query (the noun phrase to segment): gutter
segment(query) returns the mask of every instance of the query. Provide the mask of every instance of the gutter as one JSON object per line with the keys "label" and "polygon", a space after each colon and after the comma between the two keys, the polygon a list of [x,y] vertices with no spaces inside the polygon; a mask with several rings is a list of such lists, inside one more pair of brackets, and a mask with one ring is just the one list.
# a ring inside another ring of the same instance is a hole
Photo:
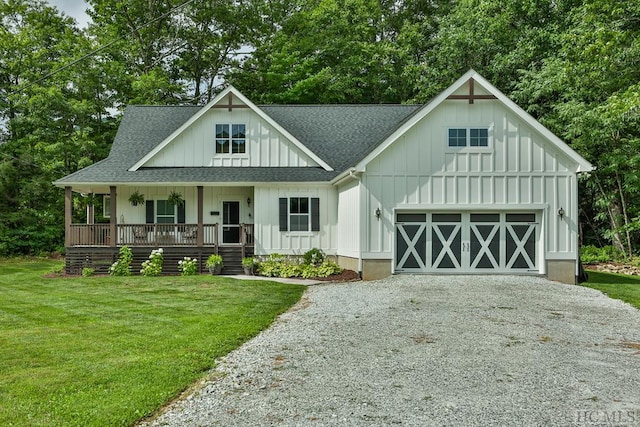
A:
{"label": "gutter", "polygon": [[351,179],[360,180],[360,176],[363,172],[359,172],[354,168],[353,167],[346,170],[340,174],[330,181],[330,184],[334,185],[338,185],[349,179]]}

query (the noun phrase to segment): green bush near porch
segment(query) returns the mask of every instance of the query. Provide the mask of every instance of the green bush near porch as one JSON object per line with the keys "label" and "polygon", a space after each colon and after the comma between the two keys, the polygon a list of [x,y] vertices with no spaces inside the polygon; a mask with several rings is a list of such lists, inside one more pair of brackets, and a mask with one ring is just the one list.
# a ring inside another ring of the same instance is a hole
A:
{"label": "green bush near porch", "polygon": [[92,426],[115,425],[127,426],[152,413],[206,374],[214,364],[214,359],[227,353],[258,333],[300,298],[305,287],[261,281],[240,281],[207,275],[183,277],[112,277],[104,276],[43,278],[44,273],[61,269],[61,263],[49,260],[0,259],[0,419],[4,425],[75,425]]}

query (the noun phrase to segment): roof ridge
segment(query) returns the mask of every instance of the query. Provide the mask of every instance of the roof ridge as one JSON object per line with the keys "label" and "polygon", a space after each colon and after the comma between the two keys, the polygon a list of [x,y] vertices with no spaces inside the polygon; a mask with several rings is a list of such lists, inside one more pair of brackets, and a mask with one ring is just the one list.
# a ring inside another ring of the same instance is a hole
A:
{"label": "roof ridge", "polygon": [[388,103],[382,103],[380,104],[256,104],[259,108],[266,107],[285,107],[289,108],[294,107],[418,107],[424,105],[420,103],[412,104]]}

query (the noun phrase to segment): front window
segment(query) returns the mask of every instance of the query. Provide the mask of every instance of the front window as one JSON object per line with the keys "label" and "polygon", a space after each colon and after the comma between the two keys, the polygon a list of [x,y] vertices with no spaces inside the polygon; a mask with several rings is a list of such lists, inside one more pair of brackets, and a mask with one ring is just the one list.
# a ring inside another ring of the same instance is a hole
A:
{"label": "front window", "polygon": [[175,205],[171,204],[168,200],[156,200],[156,222],[163,224],[174,224],[176,219],[175,210]]}
{"label": "front window", "polygon": [[489,147],[489,128],[448,128],[448,147]]}
{"label": "front window", "polygon": [[216,148],[215,151],[218,154],[242,154],[246,153],[246,124],[216,124],[215,129],[215,144]]}
{"label": "front window", "polygon": [[309,231],[310,214],[309,205],[309,198],[303,197],[291,197],[289,201],[289,231]]}
{"label": "front window", "polygon": [[106,195],[104,195],[103,198],[103,217],[106,218],[110,218],[110,196]]}

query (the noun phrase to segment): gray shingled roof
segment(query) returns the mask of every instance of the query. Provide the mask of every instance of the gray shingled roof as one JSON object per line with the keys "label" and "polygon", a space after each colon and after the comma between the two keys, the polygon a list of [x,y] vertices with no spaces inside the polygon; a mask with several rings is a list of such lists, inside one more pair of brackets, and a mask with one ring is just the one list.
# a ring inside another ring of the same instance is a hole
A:
{"label": "gray shingled roof", "polygon": [[329,171],[315,167],[223,167],[141,168],[134,172],[127,170],[202,108],[195,106],[131,106],[126,109],[109,155],[106,159],[56,181],[59,186],[86,183],[171,182],[308,182],[329,181],[361,160],[420,108],[420,106],[398,105],[319,105],[307,106],[285,105],[271,105],[259,107],[335,170]]}

